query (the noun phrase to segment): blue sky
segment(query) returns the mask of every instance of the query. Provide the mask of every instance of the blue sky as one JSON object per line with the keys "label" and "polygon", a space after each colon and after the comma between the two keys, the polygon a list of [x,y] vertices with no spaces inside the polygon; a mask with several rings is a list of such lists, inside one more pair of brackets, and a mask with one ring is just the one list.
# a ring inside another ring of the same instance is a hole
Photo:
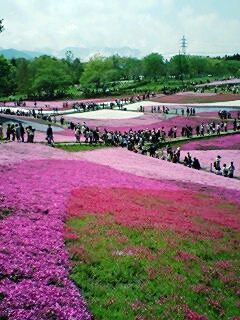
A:
{"label": "blue sky", "polygon": [[187,52],[197,54],[227,54],[240,52],[240,21],[239,17],[240,7],[240,0],[60,0],[0,0],[0,18],[4,18],[5,32],[0,35],[0,47],[34,50],[49,48],[53,50],[58,50],[69,46],[80,47],[121,47],[126,46],[138,49],[144,54],[151,52],[158,52],[167,55],[178,52],[181,38],[184,34],[188,41]]}

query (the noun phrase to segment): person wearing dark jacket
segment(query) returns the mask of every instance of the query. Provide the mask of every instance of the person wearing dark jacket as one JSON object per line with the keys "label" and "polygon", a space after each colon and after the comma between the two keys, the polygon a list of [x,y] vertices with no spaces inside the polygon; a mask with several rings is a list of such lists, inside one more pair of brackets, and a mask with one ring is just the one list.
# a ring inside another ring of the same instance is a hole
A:
{"label": "person wearing dark jacket", "polygon": [[199,161],[195,156],[193,159],[192,166],[192,168],[199,170],[201,169],[201,167]]}
{"label": "person wearing dark jacket", "polygon": [[52,124],[49,124],[47,130],[46,135],[47,133],[47,137],[46,140],[47,138],[47,143],[49,144],[53,144],[54,142],[53,135],[53,131],[51,125]]}

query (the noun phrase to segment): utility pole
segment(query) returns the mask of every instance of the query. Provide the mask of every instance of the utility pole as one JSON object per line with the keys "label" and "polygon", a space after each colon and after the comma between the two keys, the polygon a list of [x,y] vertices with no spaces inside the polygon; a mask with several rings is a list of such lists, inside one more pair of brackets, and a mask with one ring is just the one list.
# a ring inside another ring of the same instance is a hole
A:
{"label": "utility pole", "polygon": [[4,31],[3,19],[0,19],[0,33]]}
{"label": "utility pole", "polygon": [[181,51],[183,55],[186,55],[187,41],[187,40],[184,35],[181,40]]}

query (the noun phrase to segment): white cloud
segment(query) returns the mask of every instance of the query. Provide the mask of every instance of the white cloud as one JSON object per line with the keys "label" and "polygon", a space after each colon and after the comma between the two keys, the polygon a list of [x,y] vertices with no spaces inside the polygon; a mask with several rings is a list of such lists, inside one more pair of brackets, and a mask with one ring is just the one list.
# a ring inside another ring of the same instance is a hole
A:
{"label": "white cloud", "polygon": [[[180,39],[183,34],[189,39],[189,51],[216,51],[216,48],[227,50],[238,51],[240,40],[238,31],[240,26],[239,20],[219,19],[218,12],[199,14],[193,5],[189,6],[186,0],[182,0],[181,10],[176,0],[147,0],[143,1],[137,0],[70,0],[61,1],[53,0],[0,0],[1,17],[3,17],[6,31],[0,35],[0,46],[8,48],[12,47],[22,49],[39,49],[47,47],[56,50],[71,46],[92,47],[119,47],[126,46],[139,49],[144,53],[158,50],[162,53],[173,52],[178,52]],[[231,46],[223,45],[227,41]]]}

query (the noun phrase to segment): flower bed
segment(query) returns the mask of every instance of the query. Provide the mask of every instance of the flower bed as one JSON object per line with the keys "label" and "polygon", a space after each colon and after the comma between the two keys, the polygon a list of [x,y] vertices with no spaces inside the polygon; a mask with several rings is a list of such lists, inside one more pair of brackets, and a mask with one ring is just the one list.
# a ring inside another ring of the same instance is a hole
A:
{"label": "flower bed", "polygon": [[[63,240],[63,230],[65,214],[65,203],[70,191],[76,186],[106,185],[119,186],[139,186],[143,184],[147,187],[152,186],[152,182],[108,168],[82,161],[56,160],[41,160],[21,161],[29,156],[24,152],[23,145],[19,144],[22,151],[18,158],[12,161],[20,161],[15,164],[7,165],[7,160],[1,151],[1,155],[4,164],[1,168],[1,178],[4,182],[0,188],[0,209],[12,208],[13,213],[0,221],[1,244],[0,261],[1,278],[0,283],[1,300],[0,305],[0,316],[11,320],[26,319],[91,319],[90,315],[86,308],[86,304],[76,288],[69,279],[69,263]],[[43,157],[52,157],[51,153],[45,155],[45,146],[37,146],[43,149]],[[158,182],[152,188],[158,188],[169,184]],[[36,151],[33,146],[28,146]],[[59,151],[61,155],[66,153]],[[13,144],[9,145],[14,148]]]}
{"label": "flower bed", "polygon": [[[26,109],[38,109],[42,108],[46,111],[53,110],[53,108],[57,108],[62,110],[66,110],[72,107],[73,104],[78,102],[79,103],[100,103],[112,101],[115,99],[113,97],[109,97],[107,98],[101,98],[85,99],[65,100],[45,101],[36,101],[37,105],[36,106],[34,105],[35,101],[26,101]],[[15,107],[14,102],[6,102],[6,109],[9,105],[9,107]],[[68,103],[68,107],[64,107],[63,104],[67,102]],[[16,110],[24,107],[16,106]]]}
{"label": "flower bed", "polygon": [[[238,295],[237,264],[235,260],[240,242],[239,235],[229,227],[225,232],[226,221],[230,221],[234,215],[239,216],[239,204],[230,204],[212,192],[193,192],[190,186],[184,191],[157,190],[125,188],[81,188],[74,191],[68,205],[68,226],[65,232],[65,237],[73,263],[72,277],[79,287],[83,288],[93,314],[98,319],[109,319],[113,317],[117,319],[195,319],[233,318],[239,314],[238,303]],[[216,212],[220,219],[216,220]],[[230,218],[229,213],[233,214]]]}
{"label": "flower bed", "polygon": [[[78,157],[89,161],[105,165],[115,169],[145,177],[155,179],[156,181],[169,180],[179,183],[183,182],[186,183],[204,185],[210,187],[228,189],[234,193],[234,190],[240,190],[240,184],[239,180],[233,179],[227,179],[209,172],[195,170],[184,166],[180,164],[175,164],[170,162],[149,157],[134,153],[122,148],[117,148],[113,149],[105,149],[82,153],[78,155]],[[238,159],[238,152],[235,156],[236,163]],[[206,163],[209,168],[209,163],[207,159]],[[201,156],[199,153],[199,159],[201,163]],[[218,154],[214,154],[215,158]]]}
{"label": "flower bed", "polygon": [[84,118],[79,119],[68,117],[68,121],[73,121],[74,123],[81,122],[85,121],[89,127],[97,127],[101,130],[105,129],[114,131],[118,130],[122,131],[127,131],[131,129],[135,130],[159,128],[163,127],[167,130],[176,125],[180,130],[183,126],[190,125],[194,127],[199,124],[208,122],[209,121],[218,121],[217,113],[205,113],[203,117],[200,113],[197,117],[190,117],[174,116],[174,114],[171,118],[167,118],[160,114],[145,114],[142,116],[137,118],[121,120],[116,120],[112,119],[112,120],[107,119],[103,120],[96,120]]}
{"label": "flower bed", "polygon": [[[218,316],[230,318],[238,315],[237,299],[239,284],[237,278],[239,240],[240,186],[239,181],[227,179],[204,172],[200,172],[178,165],[134,154],[124,149],[105,149],[81,154],[71,153],[41,145],[10,143],[0,146],[0,170],[2,183],[0,187],[0,213],[4,212],[0,221],[0,318],[11,320],[27,319],[36,320],[43,319],[82,320],[95,318],[112,319],[145,319],[162,317],[169,319],[176,315],[183,318]],[[81,290],[70,279],[70,275]],[[68,226],[64,224],[67,218]]]}
{"label": "flower bed", "polygon": [[[240,151],[238,150],[226,150],[218,149],[217,151],[213,150],[188,150],[192,156],[193,157],[197,157],[199,160],[202,167],[207,169],[210,170],[210,165],[212,162],[212,166],[218,154],[219,155],[221,156],[221,168],[224,163],[228,166],[229,166],[232,160],[234,163],[235,168],[234,175],[236,177],[240,177],[240,166],[239,168]],[[182,157],[183,159],[186,154],[187,156],[187,152],[182,152]]]}
{"label": "flower bed", "polygon": [[217,137],[209,139],[202,140],[196,141],[192,141],[187,143],[182,146],[182,150],[223,150],[221,149],[228,150],[239,150],[240,148],[240,135],[238,134],[234,134],[236,135],[232,135],[221,137]]}
{"label": "flower bed", "polygon": [[238,94],[210,94],[206,93],[202,94],[196,93],[189,93],[185,94],[176,94],[158,98],[153,100],[162,103],[177,103],[181,104],[190,103],[203,103],[222,102],[229,101],[240,100],[240,95]]}

